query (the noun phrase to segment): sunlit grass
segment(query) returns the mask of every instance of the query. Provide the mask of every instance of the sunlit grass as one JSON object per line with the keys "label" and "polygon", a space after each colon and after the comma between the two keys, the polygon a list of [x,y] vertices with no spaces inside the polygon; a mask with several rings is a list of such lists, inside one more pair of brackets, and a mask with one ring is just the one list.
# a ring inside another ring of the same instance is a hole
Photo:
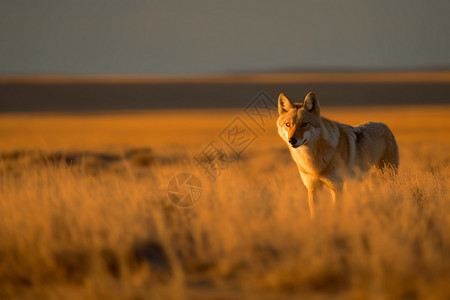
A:
{"label": "sunlit grass", "polygon": [[[417,107],[403,109],[390,107],[373,109],[329,109],[323,111],[329,118],[352,124],[369,120],[385,122],[392,128],[400,146],[400,170],[397,176],[373,172],[362,179],[347,182],[343,196],[337,208],[333,209],[326,191],[321,195],[316,220],[310,221],[305,189],[287,150],[271,126],[265,132],[254,127],[259,137],[244,154],[242,160],[231,164],[212,184],[191,158],[219,133],[239,111],[207,114],[201,112],[90,116],[4,116],[0,122],[2,155],[0,161],[0,298],[129,299],[171,299],[245,296],[251,299],[270,297],[331,297],[345,299],[387,298],[392,299],[444,299],[450,297],[450,214],[450,199],[448,191],[450,180],[450,124],[448,107],[434,109]],[[191,172],[200,178],[203,189],[200,201],[192,208],[177,208],[167,198],[167,183],[178,172]]]}

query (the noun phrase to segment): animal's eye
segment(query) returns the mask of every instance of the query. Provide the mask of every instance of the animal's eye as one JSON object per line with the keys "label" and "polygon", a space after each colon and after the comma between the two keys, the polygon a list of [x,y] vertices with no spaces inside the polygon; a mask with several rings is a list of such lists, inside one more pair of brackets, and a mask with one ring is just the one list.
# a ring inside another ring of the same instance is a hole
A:
{"label": "animal's eye", "polygon": [[305,127],[309,124],[306,122],[304,123],[302,123],[302,127]]}
{"label": "animal's eye", "polygon": [[290,122],[286,122],[285,125],[286,127],[290,127],[291,126]]}

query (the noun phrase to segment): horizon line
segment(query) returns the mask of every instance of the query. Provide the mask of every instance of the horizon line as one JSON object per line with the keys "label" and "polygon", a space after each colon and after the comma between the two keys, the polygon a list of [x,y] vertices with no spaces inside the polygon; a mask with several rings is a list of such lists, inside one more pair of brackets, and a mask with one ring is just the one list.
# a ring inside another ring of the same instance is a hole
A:
{"label": "horizon line", "polygon": [[450,71],[439,71],[372,71],[320,72],[316,71],[312,72],[246,73],[237,73],[189,75],[159,75],[115,74],[16,74],[9,75],[5,74],[0,74],[0,84],[47,84],[51,85],[56,84],[174,84],[178,83],[231,84],[235,83],[252,84],[311,83],[450,83]]}

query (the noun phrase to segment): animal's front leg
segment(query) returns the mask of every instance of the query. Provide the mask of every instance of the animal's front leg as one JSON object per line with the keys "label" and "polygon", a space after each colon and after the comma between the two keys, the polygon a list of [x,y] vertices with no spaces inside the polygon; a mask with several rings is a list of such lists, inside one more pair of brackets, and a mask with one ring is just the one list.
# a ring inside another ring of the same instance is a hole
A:
{"label": "animal's front leg", "polygon": [[330,189],[331,194],[332,198],[333,206],[335,209],[336,205],[338,209],[341,209],[343,206],[343,185],[341,184],[336,186],[332,189]]}
{"label": "animal's front leg", "polygon": [[309,190],[308,188],[308,200],[310,213],[310,217],[313,221],[315,215],[314,206],[314,200],[316,197],[316,192],[313,190]]}
{"label": "animal's front leg", "polygon": [[330,193],[331,195],[333,208],[335,208],[336,204],[336,191],[332,189],[328,189],[330,190]]}
{"label": "animal's front leg", "polygon": [[336,207],[336,200],[337,198],[341,198],[340,196],[342,191],[343,185],[342,179],[341,178],[338,174],[337,172],[331,172],[327,178],[322,179],[325,184],[329,189],[331,194],[333,207]]}
{"label": "animal's front leg", "polygon": [[303,181],[308,191],[308,201],[311,219],[314,219],[315,214],[314,203],[317,199],[316,191],[321,188],[322,183],[316,178],[313,176],[309,174],[304,173],[300,170],[300,174]]}

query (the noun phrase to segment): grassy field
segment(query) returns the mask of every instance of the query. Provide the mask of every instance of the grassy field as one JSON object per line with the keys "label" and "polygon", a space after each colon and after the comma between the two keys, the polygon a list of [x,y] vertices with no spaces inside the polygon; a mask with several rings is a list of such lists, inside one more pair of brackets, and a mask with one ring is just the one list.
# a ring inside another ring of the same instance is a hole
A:
{"label": "grassy field", "polygon": [[[322,108],[322,114],[334,120],[353,125],[369,120],[386,122],[394,132],[400,148],[400,170],[397,176],[372,172],[362,180],[347,182],[339,207],[333,210],[325,191],[320,200],[316,220],[310,221],[306,192],[288,150],[276,133],[275,119],[267,120],[263,127],[259,127],[240,110],[156,111],[86,114],[1,114],[0,119],[0,299],[300,299],[450,299],[450,263],[450,106],[391,106],[386,107]],[[230,162],[212,183],[193,159],[211,142],[229,153],[219,134],[238,116],[247,124],[257,137],[242,154],[241,159]],[[177,207],[168,198],[168,184],[172,177],[181,172],[193,173],[201,181],[202,193],[198,202],[190,208]]]}

